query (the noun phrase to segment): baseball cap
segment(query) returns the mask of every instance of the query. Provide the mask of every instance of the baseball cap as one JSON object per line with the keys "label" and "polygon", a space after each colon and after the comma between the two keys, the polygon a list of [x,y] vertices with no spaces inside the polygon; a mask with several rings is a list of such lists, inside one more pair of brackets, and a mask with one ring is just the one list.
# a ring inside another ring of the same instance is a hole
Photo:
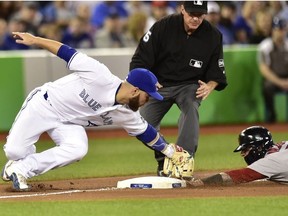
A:
{"label": "baseball cap", "polygon": [[160,95],[157,91],[156,85],[158,82],[158,81],[155,75],[150,71],[146,69],[142,68],[136,68],[132,70],[131,70],[128,75],[126,79],[126,81],[133,85],[133,86],[137,87],[141,90],[146,92],[150,96],[158,100],[163,100],[163,96]]}
{"label": "baseball cap", "polygon": [[203,13],[207,14],[207,1],[201,1],[195,0],[197,1],[184,1],[184,5],[183,3],[185,10],[189,13]]}
{"label": "baseball cap", "polygon": [[281,19],[278,17],[274,17],[272,21],[272,26],[273,30],[275,28],[282,29],[286,28],[286,24],[285,20]]}
{"label": "baseball cap", "polygon": [[208,13],[220,13],[220,7],[218,3],[213,1],[209,1],[207,5]]}

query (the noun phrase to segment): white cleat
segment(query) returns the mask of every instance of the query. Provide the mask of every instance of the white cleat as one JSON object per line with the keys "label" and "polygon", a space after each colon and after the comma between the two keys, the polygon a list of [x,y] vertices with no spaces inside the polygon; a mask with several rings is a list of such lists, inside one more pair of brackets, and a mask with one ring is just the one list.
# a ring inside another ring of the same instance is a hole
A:
{"label": "white cleat", "polygon": [[13,166],[15,161],[8,161],[5,166],[2,172],[2,179],[5,181],[12,181],[12,185],[14,190],[19,191],[29,191],[31,188],[31,186],[27,184],[26,178],[15,169],[14,168]]}
{"label": "white cleat", "polygon": [[13,184],[12,183],[13,189],[15,189],[17,191],[29,191],[31,188],[31,186],[27,184],[26,178],[20,174],[15,172],[13,172],[10,177],[11,180]]}
{"label": "white cleat", "polygon": [[11,181],[9,177],[6,172],[6,169],[9,168],[14,161],[13,160],[9,160],[5,165],[2,170],[1,174],[2,180],[7,182],[10,181]]}

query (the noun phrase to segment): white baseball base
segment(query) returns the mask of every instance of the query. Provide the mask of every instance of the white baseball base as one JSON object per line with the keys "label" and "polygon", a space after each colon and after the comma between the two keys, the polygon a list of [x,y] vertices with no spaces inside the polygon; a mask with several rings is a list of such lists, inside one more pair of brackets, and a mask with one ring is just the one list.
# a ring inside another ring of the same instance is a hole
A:
{"label": "white baseball base", "polygon": [[150,176],[146,177],[141,177],[129,179],[121,181],[118,181],[117,186],[117,188],[131,188],[150,189],[162,189],[177,188],[186,187],[186,182],[187,181],[174,178],[164,177],[153,176]]}

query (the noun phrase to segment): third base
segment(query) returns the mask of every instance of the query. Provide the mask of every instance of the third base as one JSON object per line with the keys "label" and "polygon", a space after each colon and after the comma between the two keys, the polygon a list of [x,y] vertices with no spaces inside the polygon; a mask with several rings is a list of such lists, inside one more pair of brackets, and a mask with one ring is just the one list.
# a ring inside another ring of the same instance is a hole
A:
{"label": "third base", "polygon": [[117,186],[117,188],[132,188],[151,189],[166,189],[186,187],[186,182],[187,181],[174,178],[165,177],[149,176],[147,177],[141,177],[129,179],[121,181],[118,181]]}

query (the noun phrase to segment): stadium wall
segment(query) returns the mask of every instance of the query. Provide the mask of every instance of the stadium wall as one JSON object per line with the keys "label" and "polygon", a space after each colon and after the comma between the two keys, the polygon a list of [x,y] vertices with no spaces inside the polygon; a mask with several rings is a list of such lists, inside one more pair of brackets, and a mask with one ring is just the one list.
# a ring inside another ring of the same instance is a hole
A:
{"label": "stadium wall", "polygon": [[[263,122],[264,118],[264,110],[263,101],[261,93],[261,76],[258,69],[256,59],[256,46],[245,46],[243,47],[225,47],[224,51],[225,65],[228,82],[229,83],[226,89],[220,92],[214,91],[207,100],[203,101],[200,110],[200,124],[204,125],[211,124],[225,124],[248,123]],[[45,82],[53,81],[63,76],[69,72],[64,61],[43,50],[30,50],[28,51],[18,51],[0,52],[0,63],[1,67],[0,76],[0,96],[1,100],[0,107],[0,131],[5,131],[9,130],[25,98],[32,89],[41,85]],[[129,66],[129,63],[134,50],[129,48],[123,49],[100,49],[80,50],[108,66],[111,72],[123,79],[125,79]],[[177,125],[178,118],[180,113],[175,105],[163,119],[163,126],[173,126]],[[278,122],[285,122],[285,109],[288,109],[284,96],[278,96],[276,100],[278,116]]]}

